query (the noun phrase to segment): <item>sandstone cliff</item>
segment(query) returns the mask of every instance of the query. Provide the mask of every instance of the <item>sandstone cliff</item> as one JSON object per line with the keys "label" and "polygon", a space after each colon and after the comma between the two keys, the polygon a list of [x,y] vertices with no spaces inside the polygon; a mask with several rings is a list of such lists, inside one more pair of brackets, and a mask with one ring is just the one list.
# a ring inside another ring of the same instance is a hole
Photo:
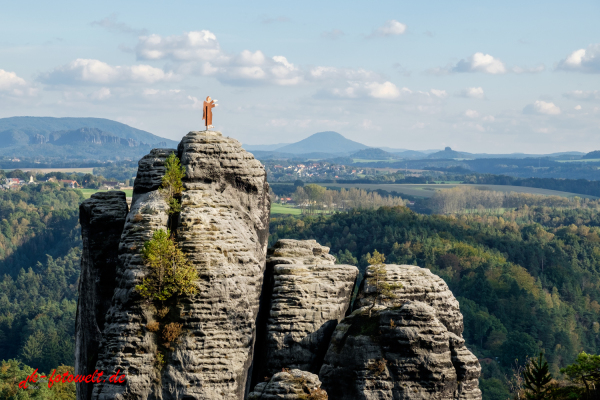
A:
{"label": "sandstone cliff", "polygon": [[[329,391],[329,399],[481,399],[478,387],[479,363],[464,345],[462,316],[457,303],[444,281],[426,269],[412,266],[387,265],[386,282],[403,284],[378,305],[375,287],[363,282],[351,315],[349,308],[358,273],[357,267],[337,264],[327,248],[312,240],[280,240],[267,251],[270,204],[264,167],[235,140],[207,131],[188,133],[176,149],[155,149],[140,160],[129,212],[123,192],[98,193],[81,205],[83,251],[76,333],[77,342],[76,369],[82,374],[98,369],[110,374],[118,370],[127,377],[126,383],[102,382],[94,385],[78,384],[78,400],[103,399],[291,399],[325,399]],[[198,273],[197,294],[171,300],[159,311],[153,303],[143,300],[134,289],[148,273],[139,251],[158,229],[171,229],[177,242]],[[159,191],[167,156],[174,151],[186,170],[180,213],[169,214],[169,206]],[[169,341],[160,332],[167,322],[181,324],[181,335]]]}
{"label": "sandstone cliff", "polygon": [[267,268],[261,310],[265,315],[259,316],[259,330],[253,382],[258,382],[285,368],[291,368],[318,373],[327,349],[331,335],[340,320],[346,315],[358,272],[357,267],[346,265],[334,265],[335,258],[329,254],[329,248],[319,245],[315,240],[279,240],[269,252],[267,259]]}
{"label": "sandstone cliff", "polygon": [[[386,265],[387,283],[403,285],[393,290],[393,295],[374,305],[376,289],[365,281],[356,303],[358,309],[340,323],[336,329],[319,375],[325,389],[333,400],[400,398],[405,399],[481,399],[478,381],[481,369],[478,360],[465,346],[462,338],[463,324],[458,303],[443,280],[426,269],[407,265]],[[367,276],[373,273],[373,267],[368,267]]]}
{"label": "sandstone cliff", "polygon": [[[164,173],[164,159],[174,150],[156,149],[141,160],[134,188],[134,198],[119,243],[119,255],[112,299],[108,310],[96,367],[105,371],[120,371],[128,377],[125,385],[106,382],[96,384],[91,398],[98,399],[152,398],[177,399],[242,399],[246,393],[255,340],[255,325],[265,265],[270,205],[264,167],[235,140],[224,137],[218,132],[190,132],[182,141],[176,151],[186,171],[181,213],[169,217],[167,204],[157,191]],[[134,290],[146,273],[139,250],[156,229],[174,228],[178,243],[200,274],[198,295],[181,299],[177,304],[177,312],[171,312],[166,318],[182,324],[182,336],[166,348],[159,334],[148,327],[156,321],[156,308],[142,300]],[[159,348],[164,354],[164,368],[157,358]]]}

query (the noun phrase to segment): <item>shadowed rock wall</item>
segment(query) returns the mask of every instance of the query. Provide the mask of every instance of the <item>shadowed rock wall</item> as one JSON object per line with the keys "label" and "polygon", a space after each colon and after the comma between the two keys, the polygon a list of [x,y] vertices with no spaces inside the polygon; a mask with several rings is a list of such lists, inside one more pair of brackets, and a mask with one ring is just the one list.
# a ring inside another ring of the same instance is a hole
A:
{"label": "shadowed rock wall", "polygon": [[[80,205],[80,219],[82,239],[82,245],[81,271],[79,281],[79,297],[76,316],[76,339],[75,374],[86,375],[94,373],[98,355],[98,351],[105,323],[105,315],[110,305],[115,285],[115,277],[118,259],[118,250],[120,237],[128,210],[125,193],[114,191],[94,194]],[[90,398],[93,387],[91,383],[77,383],[78,400],[86,400]]]}

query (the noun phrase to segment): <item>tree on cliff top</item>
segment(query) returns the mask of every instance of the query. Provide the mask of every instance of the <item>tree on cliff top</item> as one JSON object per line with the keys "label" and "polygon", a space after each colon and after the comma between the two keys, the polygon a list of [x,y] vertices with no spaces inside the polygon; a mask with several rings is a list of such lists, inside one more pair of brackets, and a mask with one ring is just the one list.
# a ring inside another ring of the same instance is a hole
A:
{"label": "tree on cliff top", "polygon": [[162,193],[170,207],[169,213],[171,214],[181,211],[181,206],[180,201],[175,197],[180,195],[184,189],[183,186],[182,179],[185,175],[185,167],[181,166],[179,158],[172,152],[167,158],[165,162],[165,174],[162,179],[162,184],[160,189],[161,195]]}
{"label": "tree on cliff top", "polygon": [[136,289],[142,297],[152,300],[165,301],[175,294],[184,295],[193,295],[198,291],[195,282],[198,278],[197,271],[171,237],[169,230],[160,229],[154,232],[152,239],[144,243],[142,251],[142,257],[145,263],[149,268],[149,272],[141,285],[137,285]]}
{"label": "tree on cliff top", "polygon": [[371,267],[368,273],[367,284],[375,287],[376,298],[369,310],[369,316],[371,315],[371,311],[377,303],[377,302],[382,303],[383,298],[388,298],[392,299],[396,297],[392,290],[402,288],[402,284],[391,284],[387,282],[387,272],[385,262],[385,255],[375,250],[372,256],[368,260]]}

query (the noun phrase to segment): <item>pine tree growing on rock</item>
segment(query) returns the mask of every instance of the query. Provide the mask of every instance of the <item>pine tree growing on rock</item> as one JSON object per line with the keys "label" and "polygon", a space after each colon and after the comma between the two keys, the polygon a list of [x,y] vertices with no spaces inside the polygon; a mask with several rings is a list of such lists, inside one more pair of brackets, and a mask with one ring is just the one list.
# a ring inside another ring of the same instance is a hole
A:
{"label": "pine tree growing on rock", "polygon": [[185,167],[181,166],[179,158],[172,152],[165,161],[165,175],[163,176],[160,191],[169,205],[169,213],[171,214],[176,213],[181,211],[181,204],[178,198],[184,189],[183,186],[182,179],[185,175]]}
{"label": "pine tree growing on rock", "polygon": [[141,285],[137,285],[136,289],[142,297],[151,300],[155,300],[163,302],[175,294],[184,295],[193,295],[198,291],[195,283],[198,278],[197,271],[174,241],[170,234],[169,230],[160,229],[154,232],[152,239],[144,243],[142,251],[142,257],[145,263],[149,268],[149,272]]}
{"label": "pine tree growing on rock", "polygon": [[383,298],[388,298],[392,299],[396,297],[393,291],[396,289],[404,287],[400,284],[391,284],[387,282],[387,272],[385,262],[385,255],[375,250],[372,256],[367,260],[371,266],[369,277],[367,277],[367,284],[375,287],[376,298],[369,310],[369,318],[371,315],[371,311],[377,303],[382,304]]}

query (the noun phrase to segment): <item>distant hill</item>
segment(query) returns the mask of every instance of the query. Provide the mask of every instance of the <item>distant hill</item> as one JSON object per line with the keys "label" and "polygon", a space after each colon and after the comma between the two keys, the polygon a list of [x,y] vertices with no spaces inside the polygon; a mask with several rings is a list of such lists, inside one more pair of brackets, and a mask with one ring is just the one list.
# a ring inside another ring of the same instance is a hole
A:
{"label": "distant hill", "polygon": [[324,152],[336,154],[351,154],[369,147],[362,144],[348,139],[336,132],[330,131],[326,131],[313,134],[307,138],[300,141],[277,149],[277,152],[284,153],[299,154],[319,152]]}
{"label": "distant hill", "polygon": [[596,150],[588,153],[582,156],[583,159],[600,159],[600,150]]}
{"label": "distant hill", "polygon": [[378,148],[368,148],[359,151],[349,156],[356,159],[373,160],[385,160],[396,159],[400,158],[397,155],[390,153]]}
{"label": "distant hill", "polygon": [[458,152],[453,150],[449,147],[447,147],[442,151],[430,154],[427,158],[434,159],[447,159],[464,158],[468,158],[473,156],[469,153]]}
{"label": "distant hill", "polygon": [[242,144],[242,147],[246,150],[251,152],[254,151],[275,151],[282,147],[289,145],[291,143],[277,143],[279,144],[261,145],[256,145]]}
{"label": "distant hill", "polygon": [[53,158],[107,160],[139,158],[147,153],[151,148],[160,147],[176,148],[177,142],[164,138],[149,133],[112,120],[97,118],[63,118],[41,117],[12,117],[0,119],[0,155],[28,158]]}

